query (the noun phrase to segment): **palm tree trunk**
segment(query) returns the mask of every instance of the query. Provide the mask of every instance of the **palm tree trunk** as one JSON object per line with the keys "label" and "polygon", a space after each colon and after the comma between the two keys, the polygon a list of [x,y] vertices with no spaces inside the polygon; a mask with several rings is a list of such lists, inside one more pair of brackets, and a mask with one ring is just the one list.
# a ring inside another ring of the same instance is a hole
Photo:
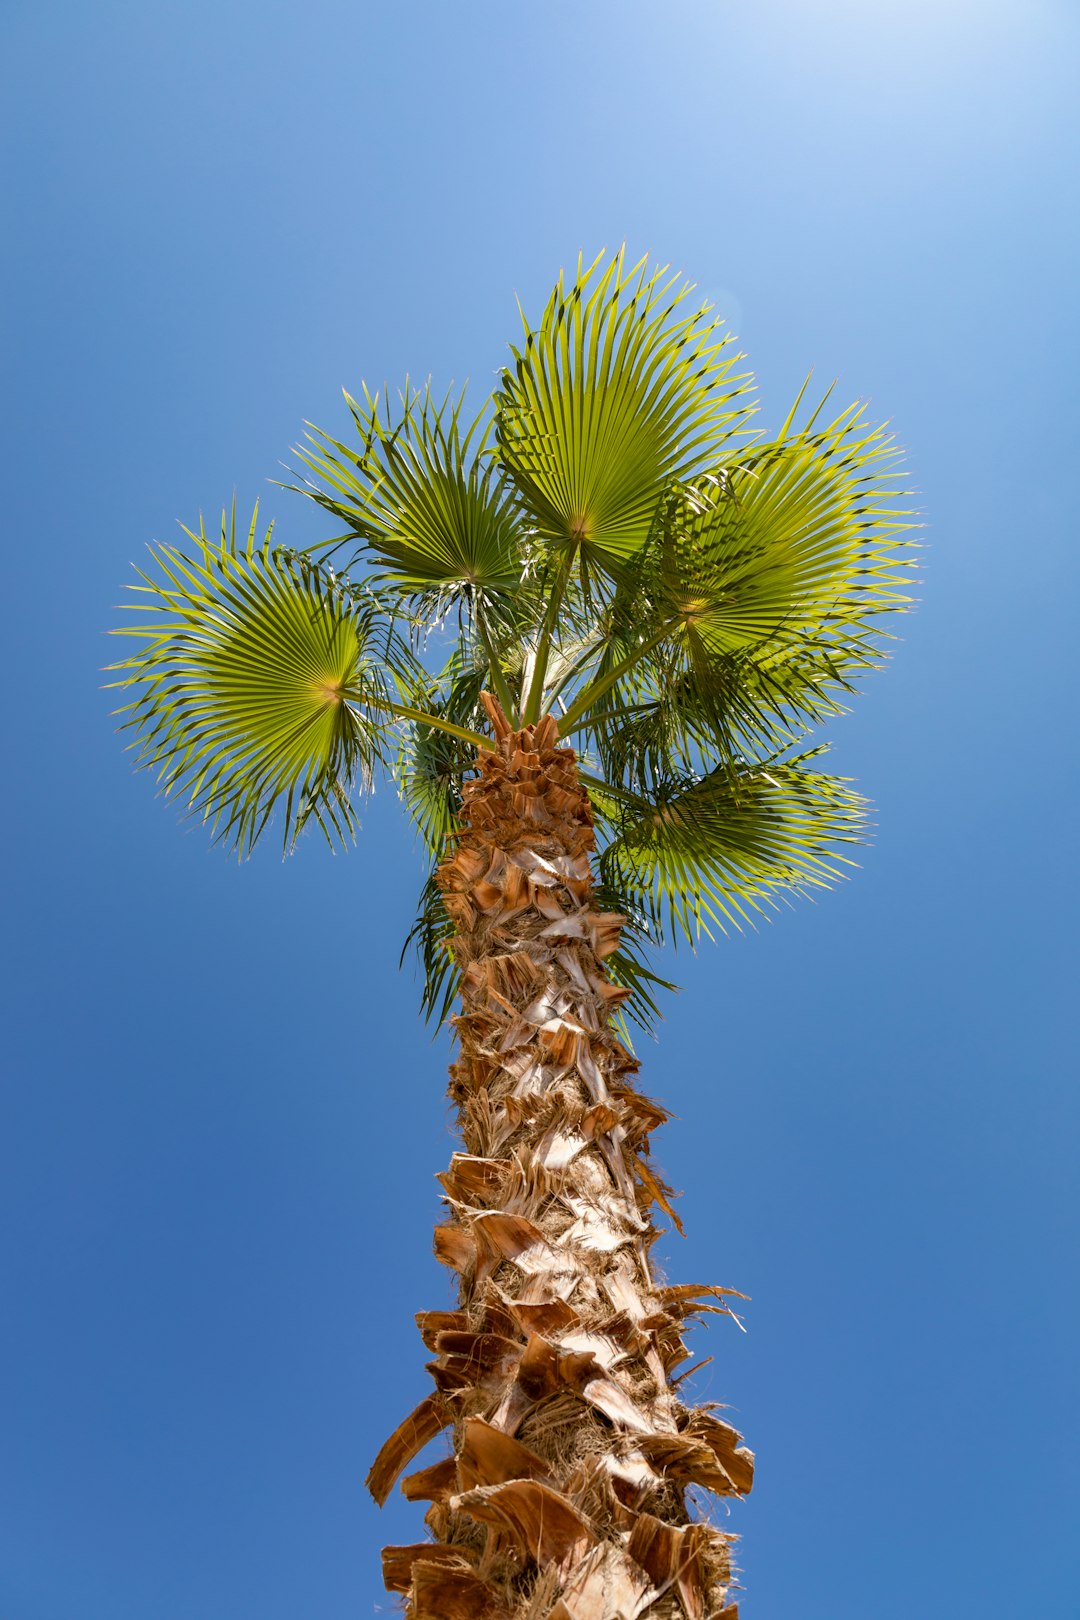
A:
{"label": "palm tree trunk", "polygon": [[409,1620],[698,1620],[738,1614],[727,1602],[730,1538],[687,1512],[688,1485],[736,1496],[750,1489],[754,1459],[733,1429],[706,1409],[684,1405],[671,1375],[688,1354],[680,1331],[693,1313],[726,1309],[718,1287],[660,1285],[650,1267],[653,1204],[671,1212],[666,1189],[648,1162],[648,1136],[667,1116],[632,1084],[637,1065],[609,1026],[622,995],[602,965],[618,942],[622,918],[593,908],[589,856],[594,844],[589,803],[570,747],[560,747],[553,718],[514,732],[497,705],[485,698],[496,736],[466,788],[462,832],[438,870],[462,972],[459,1058],[449,1073],[464,1147],[441,1178],[450,1217],[435,1230],[435,1254],[460,1277],[460,1308],[418,1314],[435,1389],[383,1445],[367,1481],[379,1503],[427,1441],[452,1426],[453,1456],[404,1478],[405,1496],[430,1503],[426,1518],[434,1540],[383,1550],[386,1587],[407,1595]]}

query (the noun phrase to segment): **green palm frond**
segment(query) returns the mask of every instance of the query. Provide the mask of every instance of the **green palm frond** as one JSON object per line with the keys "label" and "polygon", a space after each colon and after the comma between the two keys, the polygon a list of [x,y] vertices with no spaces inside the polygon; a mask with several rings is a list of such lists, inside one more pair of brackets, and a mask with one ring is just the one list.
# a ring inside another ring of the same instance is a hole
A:
{"label": "green palm frond", "polygon": [[[806,673],[802,666],[764,671],[750,652],[730,653],[710,658],[689,658],[677,638],[658,644],[577,723],[577,732],[598,757],[604,778],[648,797],[656,785],[725,768],[734,782],[748,757],[765,758],[784,753],[804,737],[811,724],[844,711],[832,683],[809,684],[791,678]],[[608,656],[614,658],[624,645],[612,638]]]}
{"label": "green palm frond", "polygon": [[434,402],[429,390],[415,391],[407,383],[397,411],[365,388],[363,403],[345,395],[360,443],[351,446],[314,427],[297,453],[315,478],[304,485],[305,492],[347,529],[347,536],[362,542],[355,556],[374,562],[399,590],[424,602],[434,620],[456,601],[488,600],[494,606],[520,593],[523,565],[521,529],[497,463],[489,453],[486,430],[487,407],[469,424],[462,423],[463,397]]}
{"label": "green palm frond", "polygon": [[906,604],[904,567],[894,538],[909,525],[907,512],[897,512],[891,476],[897,454],[886,432],[865,425],[862,407],[853,406],[826,429],[788,435],[735,457],[721,472],[678,494],[661,529],[655,586],[674,614],[676,633],[690,662],[751,650],[763,671],[796,661],[834,678],[874,662],[869,636],[875,616]]}
{"label": "green palm frond", "polygon": [[561,274],[537,327],[525,326],[525,340],[496,392],[496,429],[500,455],[538,537],[556,552],[577,555],[585,568],[613,575],[647,542],[661,492],[672,477],[688,477],[714,463],[724,444],[745,424],[749,409],[742,395],[745,378],[734,374],[739,357],[706,305],[687,316],[680,307],[691,289],[661,268],[649,271],[645,259],[627,270],[621,250],[601,272],[599,259],[586,269],[579,260],[577,281],[568,289]]}
{"label": "green palm frond", "polygon": [[458,991],[459,969],[452,947],[455,929],[443,902],[442,892],[436,881],[433,868],[429,873],[420,894],[415,921],[403,945],[399,965],[403,964],[411,946],[415,954],[422,980],[421,1011],[425,1019],[440,1027],[449,1017]]}
{"label": "green palm frond", "polygon": [[[716,700],[715,688],[703,703],[690,673],[677,667],[675,660],[652,658],[634,673],[639,677],[608,693],[606,700],[581,724],[581,738],[596,754],[604,778],[647,798],[656,784],[702,774],[724,760],[740,760],[746,751],[737,729],[733,707]],[[777,739],[770,737],[761,752],[768,753],[793,741],[789,734]]]}
{"label": "green palm frond", "polygon": [[881,616],[904,605],[911,515],[899,505],[893,443],[883,430],[866,427],[861,409],[854,406],[824,428],[784,429],[777,440],[730,457],[726,466],[687,485],[668,489],[649,544],[626,572],[611,600],[609,633],[603,653],[569,710],[564,730],[579,728],[599,751],[608,778],[646,791],[648,780],[753,754],[776,753],[792,745],[809,727],[838,712],[857,675],[881,663]]}
{"label": "green palm frond", "polygon": [[624,927],[621,946],[605,959],[605,968],[613,983],[628,992],[627,998],[614,1016],[613,1022],[631,1049],[630,1027],[635,1026],[647,1035],[655,1035],[657,1025],[663,1016],[658,998],[658,992],[676,992],[679,986],[652,971],[647,961],[643,942],[633,930]]}
{"label": "green palm frond", "polygon": [[138,639],[139,651],[111,667],[137,695],[122,712],[135,735],[138,763],[155,771],[166,792],[182,795],[191,811],[210,823],[217,837],[242,853],[251,849],[276,808],[283,811],[285,844],[290,845],[310,818],[333,843],[354,829],[353,796],[383,759],[394,658],[405,668],[409,659],[376,597],[350,595],[328,583],[321,571],[272,546],[272,524],[259,542],[257,505],[246,536],[238,538],[235,514],[223,514],[219,540],[186,529],[194,554],[161,544],[155,551],[160,577],[139,573],[144,583],[134,587],[147,618],[116,633]]}
{"label": "green palm frond", "polygon": [[605,968],[614,983],[628,993],[614,1020],[629,1044],[631,1024],[647,1035],[655,1035],[656,1027],[662,1016],[658,995],[660,991],[675,992],[679,986],[655,973],[649,965],[648,954],[658,943],[657,932],[640,904],[640,897],[629,889],[616,887],[612,880],[615,873],[610,872],[597,883],[593,903],[602,911],[618,913],[625,919],[618,948],[605,959]]}
{"label": "green palm frond", "polygon": [[865,802],[845,781],[806,768],[819,749],[789,760],[744,766],[733,783],[730,772],[719,768],[695,781],[658,788],[651,803],[598,788],[592,791],[594,807],[610,835],[598,861],[603,881],[635,903],[650,919],[659,939],[682,937],[689,941],[750,922],[753,915],[775,907],[779,895],[830,885],[848,862],[837,847],[859,842],[865,823]]}
{"label": "green palm frond", "polygon": [[[403,727],[396,772],[400,795],[430,855],[437,856],[456,827],[456,817],[462,801],[462,783],[475,767],[475,749],[457,737],[433,725],[419,722]],[[451,721],[466,729],[483,730],[488,720],[479,698],[487,683],[488,670],[482,661],[468,658],[466,651],[457,651],[439,676],[411,695],[416,707],[429,712],[434,718]]]}

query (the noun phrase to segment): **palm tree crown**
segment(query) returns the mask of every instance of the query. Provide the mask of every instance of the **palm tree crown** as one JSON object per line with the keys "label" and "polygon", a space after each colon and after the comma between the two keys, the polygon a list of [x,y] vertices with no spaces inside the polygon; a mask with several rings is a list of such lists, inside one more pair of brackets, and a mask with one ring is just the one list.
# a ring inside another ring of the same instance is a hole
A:
{"label": "palm tree crown", "polygon": [[[787,891],[828,883],[863,822],[864,803],[845,782],[820,770],[807,734],[841,708],[857,677],[880,661],[880,615],[902,606],[910,515],[897,507],[895,447],[855,406],[835,415],[796,404],[773,439],[754,431],[750,378],[707,305],[692,310],[685,282],[643,261],[629,268],[622,252],[559,281],[478,415],[467,417],[463,398],[408,387],[395,403],[380,394],[346,397],[355,435],[348,443],[313,428],[301,450],[302,490],[333,518],[334,537],[302,552],[278,543],[254,513],[246,531],[224,513],[219,534],[186,530],[191,548],[156,547],[157,571],[141,577],[137,650],[112,668],[134,693],[126,713],[140,759],[237,851],[248,852],[276,813],[287,848],[310,820],[333,842],[351,835],[356,800],[380,770],[393,777],[435,863],[453,829],[477,749],[491,746],[482,693],[492,692],[513,726],[533,725],[549,711],[579,754],[596,824],[601,895],[632,924],[608,968],[629,993],[628,1010],[647,1022],[657,981],[636,946],[737,925]],[[424,962],[427,1010],[445,1014],[456,980],[441,889],[429,877],[413,932]]]}

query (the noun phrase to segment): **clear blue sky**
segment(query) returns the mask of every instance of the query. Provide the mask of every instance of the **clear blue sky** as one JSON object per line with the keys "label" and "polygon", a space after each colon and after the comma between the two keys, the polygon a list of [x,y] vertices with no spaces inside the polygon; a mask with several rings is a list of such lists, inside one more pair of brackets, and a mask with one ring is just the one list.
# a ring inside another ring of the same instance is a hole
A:
{"label": "clear blue sky", "polygon": [[701,1335],[700,1397],[730,1402],[760,1461],[755,1495],[736,1509],[748,1620],[1079,1615],[1075,966],[1078,134],[1080,14],[1072,0],[665,0],[369,5],[360,0],[188,0],[183,4],[7,0],[3,20],[6,629],[13,683],[4,706],[6,1023],[0,1152],[0,1617],[5,1620],[337,1620],[385,1611],[377,1548],[420,1534],[419,1514],[397,1498],[379,1515],[361,1481],[382,1436],[429,1388],[412,1313],[448,1298],[429,1246],[440,1170],[452,1149],[442,1088],[448,1047],[417,1024],[415,983],[396,968],[421,866],[391,793],[374,799],[357,850],[333,859],[311,839],[284,865],[272,846],[237,868],[131,772],[100,684],[119,590],[146,543],[230,499],[262,496],[287,537],[314,539],[318,516],[269,485],[306,419],[341,425],[340,386],[426,375],[488,387],[516,329],[515,293],[533,310],[562,264],[623,240],[685,269],[725,309],[749,350],[774,425],[808,369],[896,422],[928,521],[922,609],[902,625],[894,663],[836,729],[836,762],[877,801],[877,836],[850,885],[673,968],[685,987],[645,1056],[647,1085],[680,1116],[656,1142],[689,1231],[662,1244],[672,1277],[734,1284],[753,1296],[745,1338],[729,1325]]}

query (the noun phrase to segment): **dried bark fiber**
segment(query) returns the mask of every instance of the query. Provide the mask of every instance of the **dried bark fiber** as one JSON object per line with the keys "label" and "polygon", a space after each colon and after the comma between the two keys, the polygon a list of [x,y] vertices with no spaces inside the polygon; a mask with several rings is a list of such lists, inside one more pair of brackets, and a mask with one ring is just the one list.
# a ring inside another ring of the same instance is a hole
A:
{"label": "dried bark fiber", "polygon": [[389,1436],[367,1480],[379,1503],[427,1441],[452,1424],[454,1456],[408,1476],[401,1485],[407,1498],[428,1501],[429,1542],[383,1550],[385,1585],[406,1596],[409,1620],[736,1620],[736,1605],[725,1606],[730,1577],[729,1536],[689,1518],[684,1491],[693,1484],[723,1495],[744,1495],[752,1484],[753,1458],[735,1431],[706,1408],[690,1409],[678,1399],[672,1374],[688,1354],[680,1332],[694,1313],[725,1310],[723,1288],[657,1285],[649,1267],[654,1203],[671,1214],[667,1190],[647,1161],[650,1132],[668,1116],[632,1084],[638,1066],[609,1026],[623,993],[606,975],[603,959],[617,947],[622,919],[591,905],[592,815],[571,748],[560,747],[553,718],[514,732],[493,699],[485,698],[495,735],[465,790],[462,832],[438,870],[462,972],[459,1058],[449,1073],[464,1146],[441,1177],[450,1218],[435,1231],[435,1252],[460,1278],[460,1309],[419,1313],[435,1391]]}

